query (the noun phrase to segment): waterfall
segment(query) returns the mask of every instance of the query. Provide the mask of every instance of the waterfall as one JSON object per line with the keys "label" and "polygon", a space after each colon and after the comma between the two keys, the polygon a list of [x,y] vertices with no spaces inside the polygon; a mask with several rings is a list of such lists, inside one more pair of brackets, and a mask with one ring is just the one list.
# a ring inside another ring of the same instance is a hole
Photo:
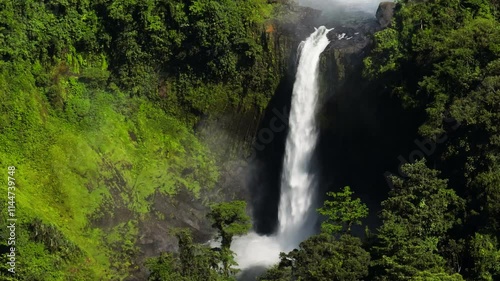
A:
{"label": "waterfall", "polygon": [[317,134],[315,118],[318,96],[318,80],[320,55],[330,42],[326,36],[329,31],[323,26],[316,29],[299,47],[299,61],[293,91],[291,109],[289,120],[289,131],[286,143],[286,150],[281,181],[281,193],[279,211],[279,227],[278,234],[283,250],[287,251],[291,250],[313,233],[314,222],[311,218],[311,209],[315,188],[315,181],[309,170],[311,165],[311,159],[317,140]]}
{"label": "waterfall", "polygon": [[320,55],[329,43],[327,33],[331,30],[321,26],[299,45],[298,52],[298,63],[295,83],[293,89],[291,110],[289,120],[289,131],[286,143],[286,149],[281,180],[281,193],[279,211],[279,227],[275,236],[260,236],[254,233],[241,237],[236,238],[231,246],[237,255],[236,260],[241,268],[248,268],[254,266],[269,266],[279,261],[279,253],[290,251],[297,247],[300,242],[314,233],[314,227],[315,209],[313,204],[315,189],[315,181],[313,176],[310,172],[311,160],[318,136],[316,126],[315,118],[318,96],[318,80]]}

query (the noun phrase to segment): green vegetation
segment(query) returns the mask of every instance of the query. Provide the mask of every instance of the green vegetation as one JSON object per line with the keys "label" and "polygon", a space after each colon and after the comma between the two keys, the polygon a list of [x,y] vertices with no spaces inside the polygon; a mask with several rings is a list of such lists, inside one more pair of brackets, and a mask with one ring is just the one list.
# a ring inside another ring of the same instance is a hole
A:
{"label": "green vegetation", "polygon": [[189,230],[183,229],[175,231],[179,242],[179,252],[177,256],[170,253],[164,253],[159,257],[148,260],[148,267],[151,272],[148,280],[154,281],[175,280],[181,280],[192,281],[196,280],[223,281],[235,281],[235,274],[239,271],[231,266],[237,265],[234,260],[234,253],[230,250],[231,242],[233,235],[241,235],[247,233],[251,226],[250,219],[246,213],[246,203],[243,201],[235,201],[231,202],[214,204],[209,212],[208,217],[214,223],[213,227],[219,231],[219,235],[221,239],[221,247],[216,247],[211,249],[207,246],[194,244]]}
{"label": "green vegetation", "polygon": [[148,267],[151,272],[148,280],[153,281],[181,281],[202,280],[215,281],[232,280],[220,276],[217,271],[217,253],[213,252],[210,248],[200,245],[194,244],[190,232],[184,229],[177,231],[176,235],[179,242],[179,255],[175,256],[170,253],[164,253],[159,257],[150,259],[147,263]]}
{"label": "green vegetation", "polygon": [[[140,216],[149,212],[150,196],[155,193],[174,194],[179,188],[187,188],[197,195],[201,188],[212,188],[217,178],[217,171],[213,165],[214,161],[210,154],[183,123],[166,114],[147,100],[139,98],[127,99],[127,105],[121,92],[112,94],[99,90],[87,89],[84,84],[72,78],[65,80],[67,100],[64,109],[54,109],[33,85],[24,85],[30,82],[29,75],[10,78],[8,83],[5,78],[1,86],[5,106],[2,141],[1,157],[3,166],[15,165],[17,169],[17,193],[18,215],[22,222],[30,223],[34,218],[58,226],[67,238],[81,247],[91,260],[82,267],[98,271],[99,275],[112,264],[107,257],[112,253],[111,244],[104,246],[103,231],[91,227],[91,222],[106,217],[113,217],[115,211],[124,208]],[[37,253],[21,251],[22,260],[29,262],[24,256],[35,257]],[[179,177],[187,168],[195,171],[187,176]],[[134,241],[117,239],[117,243],[129,243]],[[124,271],[131,260],[120,265]],[[20,114],[12,114],[11,108],[17,108]],[[130,228],[132,238],[138,229]],[[46,272],[55,272],[47,267]]]}
{"label": "green vegetation", "polygon": [[368,231],[363,243],[355,242],[349,231],[352,224],[358,223],[367,214],[366,207],[357,199],[353,199],[349,188],[333,193],[319,212],[326,216],[321,234],[307,239],[294,251],[282,254],[280,263],[259,278],[264,281],[313,280],[456,280],[487,281],[500,280],[500,223],[500,180],[500,106],[500,5],[499,1],[477,0],[434,0],[422,1],[402,0],[397,2],[392,25],[374,35],[375,45],[370,55],[365,58],[365,76],[381,86],[388,94],[398,98],[409,114],[422,121],[419,127],[419,134],[440,144],[440,148],[434,147],[426,158],[401,166],[400,177],[391,177],[393,189],[382,203],[380,216],[382,223],[374,232]]}
{"label": "green vegetation", "polygon": [[250,217],[245,213],[246,207],[246,202],[242,201],[236,201],[229,203],[221,203],[213,205],[208,215],[213,224],[212,226],[218,230],[221,241],[221,248],[229,248],[232,241],[232,237],[235,235],[241,235],[246,233],[251,228]]}
{"label": "green vegetation", "polygon": [[331,234],[336,234],[350,232],[353,224],[361,224],[361,219],[366,217],[368,214],[368,209],[366,205],[362,203],[359,198],[352,200],[353,193],[349,187],[344,187],[343,191],[338,193],[330,192],[326,194],[332,198],[332,201],[326,200],[323,207],[318,210],[320,214],[327,217],[327,220],[322,223],[322,231]]}
{"label": "green vegetation", "polygon": [[[0,162],[2,167],[15,166],[17,233],[18,251],[16,280],[122,280],[138,269],[137,258],[141,224],[156,216],[174,218],[178,214],[165,214],[151,208],[156,196],[171,196],[174,203],[178,191],[187,191],[191,198],[208,207],[210,190],[216,189],[219,176],[217,158],[199,138],[193,128],[201,118],[215,118],[223,114],[252,111],[261,112],[267,104],[282,74],[278,66],[282,55],[272,46],[273,36],[264,31],[274,12],[281,4],[270,4],[264,0],[243,1],[179,0],[139,1],[132,0],[66,1],[22,1],[0,0]],[[12,276],[2,270],[0,279],[8,279]],[[7,228],[0,231],[2,237],[8,235]],[[5,269],[5,256],[1,257],[2,268]],[[2,198],[1,205],[6,206],[6,199]]]}
{"label": "green vegetation", "polygon": [[364,218],[368,215],[368,208],[358,199],[353,199],[353,193],[348,186],[341,191],[328,193],[334,201],[327,200],[319,212],[327,216],[327,220],[323,222],[321,233],[311,237],[301,243],[299,248],[287,254],[281,253],[279,265],[275,266],[258,279],[262,281],[276,281],[301,280],[322,281],[361,280],[368,275],[368,266],[370,262],[370,254],[363,247],[361,239],[352,235],[350,227],[352,223]]}
{"label": "green vegetation", "polygon": [[242,235],[248,232],[251,228],[250,218],[246,213],[246,202],[242,201],[236,201],[228,203],[219,203],[212,206],[208,216],[212,223],[212,227],[217,228],[219,237],[221,240],[221,245],[219,255],[222,265],[222,273],[224,277],[228,278],[235,275],[237,271],[231,266],[237,265],[234,259],[234,255],[230,247],[232,242],[232,238],[236,235]]}
{"label": "green vegetation", "polygon": [[[245,201],[222,202],[224,196],[219,196],[220,164],[230,149],[209,150],[210,140],[202,139],[196,130],[201,121],[247,114],[257,120],[266,107],[284,73],[284,56],[289,55],[274,34],[278,22],[293,22],[288,1],[246,0],[66,0],[26,1],[0,0],[0,165],[6,175],[8,166],[15,166],[16,236],[16,276],[11,275],[5,254],[0,257],[0,280],[123,280],[140,271],[142,265],[140,244],[142,229],[157,221],[174,221],[163,234],[177,237],[179,249],[148,260],[149,280],[199,280],[228,281],[236,279],[234,255],[230,248],[233,237],[248,232],[250,224]],[[320,233],[304,240],[296,250],[281,254],[280,262],[258,278],[263,281],[327,281],[336,280],[489,281],[500,280],[500,2],[496,0],[399,0],[392,25],[374,35],[374,48],[365,60],[365,77],[397,99],[419,123],[418,134],[441,143],[424,159],[401,166],[401,177],[392,177],[393,189],[381,205],[380,226],[361,239],[352,233],[370,213],[349,187],[331,194],[318,211],[324,218]],[[193,225],[181,216],[185,213],[195,214],[194,208],[170,213],[154,206],[159,198],[168,200],[175,207],[191,201],[208,217],[195,221],[197,231],[210,224],[221,240],[221,247],[213,248],[196,243],[192,230],[177,230],[176,225]],[[1,228],[0,237],[9,237],[9,228]],[[1,222],[7,224],[7,212],[0,212]],[[0,197],[0,204],[7,210],[7,197]],[[2,239],[0,246],[6,249],[8,240]]]}
{"label": "green vegetation", "polygon": [[246,209],[247,203],[244,201],[233,201],[235,202],[223,203],[225,202],[212,205],[208,214],[208,217],[213,224],[211,225],[218,230],[221,241],[221,245],[219,253],[219,256],[222,267],[220,271],[224,277],[228,278],[235,275],[237,270],[231,267],[238,264],[234,260],[234,254],[231,250],[231,244],[234,235],[242,235],[248,232],[252,226],[250,223],[250,218],[246,213]]}
{"label": "green vegetation", "polygon": [[429,280],[463,280],[499,280],[500,249],[498,245],[500,209],[498,202],[500,191],[499,170],[500,148],[499,66],[500,50],[500,5],[498,1],[476,0],[457,0],[447,1],[433,0],[429,1],[398,1],[392,26],[375,35],[375,48],[370,56],[365,59],[367,76],[389,86],[390,92],[399,98],[407,110],[418,116],[425,116],[419,130],[420,134],[431,139],[444,139],[443,148],[430,155],[427,162],[437,170],[429,170],[422,161],[403,168],[408,177],[404,179],[393,179],[395,189],[383,204],[382,218],[384,222],[378,233],[373,249],[375,264],[373,275],[379,280]]}
{"label": "green vegetation", "polygon": [[383,223],[377,233],[377,239],[372,249],[375,258],[374,263],[375,280],[402,280],[406,278],[416,278],[423,274],[439,275],[454,280],[462,280],[461,275],[447,277],[444,258],[438,253],[438,245],[447,239],[446,234],[452,227],[460,223],[460,212],[463,201],[452,190],[448,188],[445,180],[437,178],[438,172],[426,167],[424,161],[419,161],[414,164],[407,164],[402,167],[403,172],[409,176],[405,179],[394,178],[394,189],[387,200],[382,202],[383,210],[381,216]]}

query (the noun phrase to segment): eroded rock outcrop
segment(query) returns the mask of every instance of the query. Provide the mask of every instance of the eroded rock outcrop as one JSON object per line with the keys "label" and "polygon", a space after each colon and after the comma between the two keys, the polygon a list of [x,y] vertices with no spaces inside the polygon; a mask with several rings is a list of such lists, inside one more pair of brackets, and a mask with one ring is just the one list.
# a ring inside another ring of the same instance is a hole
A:
{"label": "eroded rock outcrop", "polygon": [[381,2],[377,10],[376,15],[378,22],[382,28],[389,26],[391,22],[394,15],[394,9],[396,4],[393,2]]}

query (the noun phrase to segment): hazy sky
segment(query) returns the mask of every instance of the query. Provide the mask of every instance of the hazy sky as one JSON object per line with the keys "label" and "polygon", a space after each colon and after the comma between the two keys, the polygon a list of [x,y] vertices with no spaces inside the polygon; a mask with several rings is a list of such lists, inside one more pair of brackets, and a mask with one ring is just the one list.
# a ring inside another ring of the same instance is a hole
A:
{"label": "hazy sky", "polygon": [[[344,9],[361,10],[371,13],[375,14],[377,8],[379,3],[385,1],[379,0],[298,0],[299,4],[321,10],[329,10],[341,7]],[[392,1],[390,0],[384,0],[387,1]]]}

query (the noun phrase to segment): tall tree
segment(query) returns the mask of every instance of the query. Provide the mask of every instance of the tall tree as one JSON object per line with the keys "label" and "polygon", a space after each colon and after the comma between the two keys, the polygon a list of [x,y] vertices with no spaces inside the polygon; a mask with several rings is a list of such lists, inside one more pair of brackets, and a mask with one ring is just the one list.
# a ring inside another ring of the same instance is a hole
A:
{"label": "tall tree", "polygon": [[194,243],[190,231],[186,229],[177,229],[173,231],[178,239],[179,252],[175,254],[173,253],[163,253],[158,257],[149,259],[146,264],[150,272],[148,281],[192,281],[196,280],[219,281],[235,281],[233,276],[228,277],[220,275],[218,271],[218,264],[220,260],[216,253],[211,249],[204,245]]}
{"label": "tall tree", "polygon": [[351,281],[360,280],[367,275],[370,262],[370,254],[363,248],[361,239],[353,236],[349,233],[352,225],[361,223],[361,219],[368,215],[368,208],[359,198],[353,199],[353,193],[348,186],[341,191],[327,193],[333,200],[326,200],[323,207],[317,210],[328,219],[322,224],[322,232],[318,235],[313,236],[302,242],[298,249],[294,250],[287,254],[281,253],[281,261],[279,265],[273,268],[260,277],[260,281],[306,280],[311,281]]}
{"label": "tall tree", "polygon": [[234,274],[236,270],[231,267],[237,263],[234,260],[234,254],[230,248],[233,236],[247,233],[251,227],[250,217],[246,213],[246,201],[233,201],[231,202],[225,202],[212,205],[208,217],[213,222],[212,226],[218,230],[218,234],[221,239],[220,257],[222,265],[222,272],[224,276],[228,277]]}
{"label": "tall tree", "polygon": [[299,248],[287,254],[282,253],[280,264],[259,278],[260,281],[281,281],[288,280],[327,281],[351,281],[360,280],[368,274],[368,268],[370,261],[370,254],[362,248],[361,240],[348,234],[342,235],[338,239],[331,235],[326,233],[313,236],[301,243]]}
{"label": "tall tree", "polygon": [[360,226],[362,219],[368,216],[368,208],[359,198],[353,199],[352,197],[353,193],[348,185],[339,192],[329,192],[326,194],[333,199],[324,201],[324,206],[318,209],[319,213],[327,218],[321,225],[322,231],[331,234],[347,233],[351,231],[351,227],[356,224]]}
{"label": "tall tree", "polygon": [[430,169],[425,165],[425,161],[421,160],[413,164],[406,164],[402,166],[402,172],[408,176],[404,179],[393,177],[394,188],[390,193],[388,199],[382,202],[383,209],[381,215],[384,224],[378,229],[377,241],[373,249],[375,255],[374,268],[374,279],[379,280],[406,280],[417,276],[424,271],[435,273],[445,274],[445,260],[439,254],[439,243],[444,240],[446,232],[460,221],[460,211],[463,205],[463,200],[457,196],[453,190],[447,187],[447,181],[438,178],[438,171]]}
{"label": "tall tree", "polygon": [[474,280],[483,281],[489,281],[500,280],[500,249],[496,238],[489,235],[484,235],[477,232],[471,240],[470,246],[472,261],[473,259],[472,275],[475,276]]}

